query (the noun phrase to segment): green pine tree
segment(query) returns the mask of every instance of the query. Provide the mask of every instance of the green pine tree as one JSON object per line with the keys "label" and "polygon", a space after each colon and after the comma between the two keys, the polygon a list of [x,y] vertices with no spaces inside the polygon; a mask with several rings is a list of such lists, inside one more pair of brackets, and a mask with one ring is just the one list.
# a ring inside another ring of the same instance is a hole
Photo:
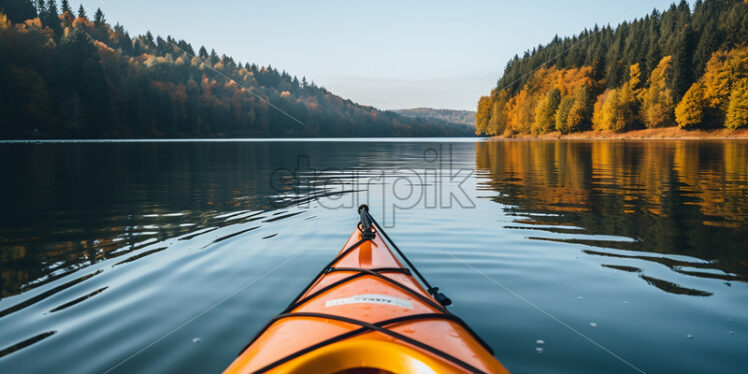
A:
{"label": "green pine tree", "polygon": [[0,12],[4,13],[12,23],[20,23],[28,19],[35,18],[37,15],[37,11],[31,0],[0,0]]}
{"label": "green pine tree", "polygon": [[677,98],[680,99],[690,87],[695,80],[694,75],[693,61],[694,41],[694,32],[689,24],[681,30],[676,43],[673,65],[673,87]]}
{"label": "green pine tree", "polygon": [[50,27],[54,31],[56,35],[61,35],[62,29],[59,17],[59,13],[57,7],[56,0],[48,0],[46,9],[42,23],[46,26]]}

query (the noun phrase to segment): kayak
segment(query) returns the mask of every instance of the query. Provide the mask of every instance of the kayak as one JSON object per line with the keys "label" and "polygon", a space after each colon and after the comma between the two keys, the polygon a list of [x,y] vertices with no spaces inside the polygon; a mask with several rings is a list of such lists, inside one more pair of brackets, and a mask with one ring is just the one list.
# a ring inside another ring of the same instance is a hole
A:
{"label": "kayak", "polygon": [[[361,221],[340,252],[282,313],[271,319],[223,373],[509,373],[493,355],[491,348],[464,322],[445,308],[452,302],[427,282],[369,214],[366,205],[359,208]],[[404,265],[386,244],[381,235],[385,236],[408,266]],[[414,272],[421,279],[422,285],[414,276]]]}

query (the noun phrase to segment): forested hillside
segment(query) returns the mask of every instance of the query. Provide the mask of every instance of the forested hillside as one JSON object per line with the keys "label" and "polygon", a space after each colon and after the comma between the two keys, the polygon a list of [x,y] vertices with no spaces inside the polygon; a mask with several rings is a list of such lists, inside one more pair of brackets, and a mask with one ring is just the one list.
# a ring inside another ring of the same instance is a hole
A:
{"label": "forested hillside", "polygon": [[538,134],[555,131],[566,133],[593,129],[619,131],[670,126],[686,128],[711,128],[724,126],[733,129],[748,126],[748,0],[697,0],[692,8],[683,0],[661,13],[656,10],[645,17],[613,27],[607,26],[582,31],[579,35],[563,38],[556,37],[551,43],[526,52],[523,57],[516,56],[509,62],[491,95],[480,98],[476,119],[476,134],[511,135],[521,133]]}
{"label": "forested hillside", "polygon": [[405,109],[393,110],[398,114],[409,117],[415,118],[419,117],[427,119],[437,119],[449,122],[467,125],[473,127],[475,123],[475,111],[443,109],[437,109],[420,107],[420,108]]}
{"label": "forested hillside", "polygon": [[186,41],[148,34],[132,37],[121,25],[109,25],[100,9],[90,18],[83,6],[74,11],[66,0],[58,4],[55,0],[0,0],[0,138],[101,138],[208,137],[351,136],[458,136],[472,134],[472,129],[442,122],[410,118],[360,105],[335,95],[304,78],[299,78],[271,67],[239,62],[204,47],[195,48]]}

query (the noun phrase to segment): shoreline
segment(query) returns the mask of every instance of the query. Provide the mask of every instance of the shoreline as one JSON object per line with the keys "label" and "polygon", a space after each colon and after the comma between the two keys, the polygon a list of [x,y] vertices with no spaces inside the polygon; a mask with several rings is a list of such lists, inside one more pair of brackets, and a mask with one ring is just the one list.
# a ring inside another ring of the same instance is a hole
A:
{"label": "shoreline", "polygon": [[668,127],[664,128],[647,129],[624,132],[600,131],[592,130],[567,134],[562,134],[558,131],[548,133],[540,135],[528,134],[519,134],[511,137],[499,136],[492,136],[488,140],[737,140],[748,140],[748,129],[729,130],[725,128],[709,130],[685,130],[675,127]]}

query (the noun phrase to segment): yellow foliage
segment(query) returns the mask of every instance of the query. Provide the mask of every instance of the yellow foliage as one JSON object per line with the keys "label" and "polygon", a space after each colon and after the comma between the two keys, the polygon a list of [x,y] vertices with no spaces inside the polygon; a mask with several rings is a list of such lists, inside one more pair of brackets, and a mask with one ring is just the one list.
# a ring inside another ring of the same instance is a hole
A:
{"label": "yellow foliage", "polygon": [[565,134],[570,132],[570,128],[568,125],[568,119],[571,109],[574,104],[575,100],[573,96],[567,95],[562,98],[557,110],[555,114],[555,126],[556,130],[560,131]]}
{"label": "yellow foliage", "polygon": [[83,26],[89,28],[89,29],[93,28],[93,23],[86,18],[82,17],[78,17],[73,20],[72,26],[74,27],[74,28]]}
{"label": "yellow foliage", "polygon": [[748,127],[748,78],[744,78],[734,84],[730,96],[728,108],[726,116],[725,126],[733,130],[743,127]]}
{"label": "yellow foliage", "polygon": [[281,98],[290,97],[291,95],[292,94],[288,91],[282,91],[280,95]]}
{"label": "yellow foliage", "polygon": [[603,93],[598,96],[595,103],[593,108],[593,112],[592,121],[594,130],[601,131],[607,129],[604,123],[603,112],[603,108],[610,95],[613,90],[607,88]]}
{"label": "yellow foliage", "polygon": [[622,123],[618,122],[618,111],[619,93],[617,89],[613,89],[609,94],[606,99],[603,105],[602,110],[602,126],[601,126],[603,130],[616,130],[623,127]]}
{"label": "yellow foliage", "polygon": [[557,109],[561,100],[561,94],[559,88],[552,88],[538,104],[535,109],[535,114],[532,128],[532,132],[536,134],[540,134],[553,131],[555,127],[555,118]]}
{"label": "yellow foliage", "polygon": [[28,19],[24,21],[24,25],[28,28],[42,28],[42,24],[40,19],[37,16],[36,18],[30,19]]}
{"label": "yellow foliage", "polygon": [[[508,134],[519,133],[542,133],[557,129],[563,132],[579,131],[590,127],[597,130],[624,131],[640,128],[643,124],[649,128],[677,125],[681,127],[696,127],[714,123],[725,123],[729,111],[731,128],[743,126],[744,90],[735,86],[743,79],[748,79],[748,46],[741,46],[731,50],[714,53],[706,66],[704,74],[684,96],[681,102],[677,104],[675,91],[671,88],[674,72],[674,61],[672,55],[662,58],[646,80],[639,63],[629,66],[628,79],[622,86],[607,90],[599,96],[593,106],[590,96],[596,92],[595,88],[598,84],[593,77],[593,68],[589,66],[567,69],[541,67],[528,78],[527,83],[511,96],[507,90],[493,91],[491,96],[481,98],[476,119],[476,133],[498,134],[503,131]],[[557,100],[548,96],[554,89],[561,93]],[[563,111],[557,112],[562,97],[564,102]],[[583,91],[584,98],[578,98]]]}
{"label": "yellow foliage", "polygon": [[700,82],[696,82],[691,86],[675,109],[675,116],[678,126],[682,128],[690,128],[698,126],[702,123],[705,105],[704,94],[704,87]]}
{"label": "yellow foliage", "polygon": [[106,53],[104,52],[112,53],[116,53],[113,49],[106,44],[102,42],[94,40],[93,45],[97,47],[100,53]]}
{"label": "yellow foliage", "polygon": [[509,109],[509,119],[508,117],[509,128],[512,132],[525,133],[529,133],[533,121],[535,104],[527,90],[523,89],[520,93],[513,97],[508,103]]}
{"label": "yellow foliage", "polygon": [[[494,128],[500,128],[499,122],[505,122],[505,131],[509,133],[527,133],[531,132],[540,133],[554,130],[555,124],[555,112],[561,96],[573,95],[582,88],[593,87],[597,84],[592,77],[592,67],[587,66],[580,68],[564,69],[560,70],[554,67],[548,68],[541,68],[534,72],[528,81],[516,95],[508,99],[507,103],[492,111],[499,114],[501,118]],[[548,103],[548,94],[554,90],[558,90],[561,94],[558,99]],[[498,101],[498,97],[494,97],[493,101]],[[542,113],[542,117],[538,117],[538,113]]]}
{"label": "yellow foliage", "polygon": [[486,133],[488,122],[490,117],[491,105],[491,97],[487,96],[484,96],[479,99],[478,106],[475,119],[476,135],[478,135]]}
{"label": "yellow foliage", "polygon": [[0,31],[3,31],[9,28],[11,24],[4,13],[0,12]]}
{"label": "yellow foliage", "polygon": [[632,90],[637,94],[641,91],[642,87],[641,70],[639,63],[630,66],[629,73],[629,83]]}
{"label": "yellow foliage", "polygon": [[595,104],[595,111],[593,115],[593,127],[597,130],[602,130],[623,131],[632,130],[638,121],[638,111],[639,101],[637,97],[639,90],[635,87],[640,84],[640,72],[638,64],[630,66],[630,79],[620,88],[608,90],[605,95],[598,98],[598,103]]}
{"label": "yellow foliage", "polygon": [[559,130],[569,132],[584,130],[588,128],[590,123],[592,108],[591,108],[589,88],[585,87],[581,87],[574,96],[573,102],[569,110],[564,129],[559,128]]}
{"label": "yellow foliage", "polygon": [[748,76],[748,47],[744,46],[728,51],[723,51],[715,52],[707,63],[704,75],[700,80],[704,87],[704,98],[708,106],[719,110],[724,113],[726,112],[733,83],[742,78]]}
{"label": "yellow foliage", "polygon": [[501,90],[495,97],[491,112],[489,121],[487,125],[486,133],[490,135],[498,135],[503,133],[506,129],[508,120],[507,117],[507,104],[510,96],[506,90]]}
{"label": "yellow foliage", "polygon": [[668,83],[671,79],[673,73],[672,56],[667,56],[662,59],[651,73],[648,86],[642,95],[642,105],[641,116],[646,127],[651,128],[667,126],[672,125],[674,121],[674,92],[668,87]]}
{"label": "yellow foliage", "polygon": [[[675,109],[676,121],[680,127],[685,128],[699,127],[716,120],[720,122],[724,120],[724,125],[728,126],[726,117],[729,112],[734,91],[735,98],[739,102],[742,92],[740,88],[735,89],[739,83],[748,78],[748,46],[741,46],[729,51],[723,51],[715,52],[707,63],[704,75],[689,89]],[[729,127],[740,126],[741,110],[742,103],[735,102],[732,106],[732,115]]]}

